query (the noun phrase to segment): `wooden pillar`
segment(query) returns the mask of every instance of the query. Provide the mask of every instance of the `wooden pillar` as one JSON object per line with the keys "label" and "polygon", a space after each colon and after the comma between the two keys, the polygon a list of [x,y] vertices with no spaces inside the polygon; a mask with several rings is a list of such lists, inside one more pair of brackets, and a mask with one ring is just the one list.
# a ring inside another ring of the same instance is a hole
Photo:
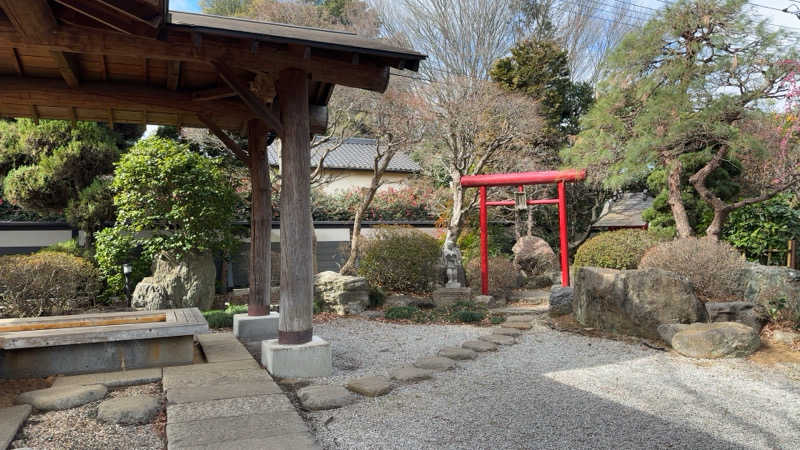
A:
{"label": "wooden pillar", "polygon": [[249,169],[252,188],[251,222],[250,235],[251,243],[250,247],[248,316],[262,316],[269,313],[270,297],[270,265],[272,213],[271,196],[271,186],[266,148],[267,128],[260,119],[250,119],[248,123],[248,133]]}
{"label": "wooden pillar", "polygon": [[281,157],[282,162],[281,211],[280,229],[281,237],[281,260],[279,344],[302,344],[312,341],[313,292],[314,284],[313,274],[312,227],[310,196],[310,134],[308,108],[308,75],[303,69],[287,69],[279,73],[278,92],[283,130]]}

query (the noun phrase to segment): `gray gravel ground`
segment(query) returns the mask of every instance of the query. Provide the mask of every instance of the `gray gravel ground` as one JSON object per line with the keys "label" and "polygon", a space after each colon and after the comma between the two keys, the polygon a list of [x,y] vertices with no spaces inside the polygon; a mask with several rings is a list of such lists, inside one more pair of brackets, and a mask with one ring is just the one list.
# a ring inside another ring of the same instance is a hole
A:
{"label": "gray gravel ground", "polygon": [[[102,399],[76,408],[66,410],[34,413],[28,419],[21,433],[12,444],[11,448],[25,447],[37,450],[87,449],[108,450],[139,449],[158,450],[166,448],[153,424],[138,425],[121,425],[102,423],[96,420],[97,408]],[[161,395],[161,383],[154,383],[145,385],[135,386],[110,391],[103,401],[112,398],[139,395]]]}
{"label": "gray gravel ground", "polygon": [[[773,370],[742,360],[697,361],[631,344],[561,333],[537,324],[512,347],[502,347],[500,352],[483,354],[475,361],[460,362],[458,370],[436,375],[434,380],[401,387],[381,398],[361,398],[358,403],[341,409],[309,414],[323,448],[369,449],[388,448],[421,449],[463,448],[606,448],[610,449],[647,448],[771,448],[800,449],[800,384]],[[434,353],[442,346],[457,344],[489,330],[466,326],[420,326],[387,324],[357,319],[341,319],[315,326],[315,333],[333,343],[335,375],[315,382],[344,384],[349,377],[386,374],[384,370]]]}

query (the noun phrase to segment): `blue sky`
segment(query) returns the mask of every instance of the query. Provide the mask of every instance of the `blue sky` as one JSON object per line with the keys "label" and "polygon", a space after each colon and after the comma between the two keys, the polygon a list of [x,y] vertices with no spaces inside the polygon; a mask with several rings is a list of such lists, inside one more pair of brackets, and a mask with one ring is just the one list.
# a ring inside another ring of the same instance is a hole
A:
{"label": "blue sky", "polygon": [[199,0],[170,0],[169,5],[171,10],[191,12],[201,12],[201,9],[199,5]]}

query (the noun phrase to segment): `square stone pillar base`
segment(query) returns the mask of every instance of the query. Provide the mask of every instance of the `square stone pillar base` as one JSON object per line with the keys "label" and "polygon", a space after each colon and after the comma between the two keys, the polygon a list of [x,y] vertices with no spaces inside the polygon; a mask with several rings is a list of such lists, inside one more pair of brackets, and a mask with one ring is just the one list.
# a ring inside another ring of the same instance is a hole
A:
{"label": "square stone pillar base", "polygon": [[234,315],[233,322],[233,332],[235,337],[244,341],[262,340],[269,339],[277,339],[278,335],[279,313],[272,312],[268,315],[262,316],[250,316],[246,313]]}
{"label": "square stone pillar base", "polygon": [[332,375],[332,354],[330,344],[326,341],[314,335],[311,342],[298,345],[280,345],[276,339],[262,341],[261,363],[273,377],[286,378],[323,377]]}

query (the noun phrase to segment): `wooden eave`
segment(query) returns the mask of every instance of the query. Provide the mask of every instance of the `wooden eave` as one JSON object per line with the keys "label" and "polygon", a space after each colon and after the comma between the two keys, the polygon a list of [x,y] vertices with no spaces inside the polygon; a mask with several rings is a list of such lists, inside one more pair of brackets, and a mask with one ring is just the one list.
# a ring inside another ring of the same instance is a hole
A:
{"label": "wooden eave", "polygon": [[[327,123],[327,103],[336,84],[381,92],[387,87],[390,66],[415,70],[423,56],[348,34],[273,24],[263,24],[267,34],[254,33],[252,29],[262,29],[262,23],[246,21],[246,30],[208,26],[223,24],[242,25],[239,20],[178,13],[159,14],[166,6],[166,0],[27,0],[23,2],[0,0],[0,116],[151,124],[202,127],[207,123],[197,117],[211,118],[222,129],[242,130],[246,121],[257,116],[218,73],[221,63],[243,84],[253,87],[256,81],[276,80],[281,70],[300,67],[309,73],[309,100],[312,132],[323,132]],[[267,108],[266,114],[279,114],[273,91],[257,92]],[[170,16],[182,18],[178,24],[169,23]],[[155,18],[166,15],[166,20],[159,22]]]}

